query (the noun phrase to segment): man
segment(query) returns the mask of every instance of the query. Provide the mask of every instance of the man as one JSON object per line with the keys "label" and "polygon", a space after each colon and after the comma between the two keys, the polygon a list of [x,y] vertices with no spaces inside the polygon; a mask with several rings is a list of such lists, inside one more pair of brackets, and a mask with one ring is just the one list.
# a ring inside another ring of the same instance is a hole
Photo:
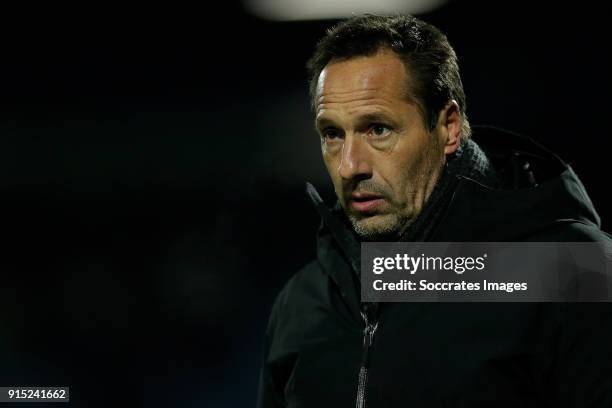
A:
{"label": "man", "polygon": [[259,407],[560,407],[612,406],[612,310],[608,304],[530,303],[366,303],[359,301],[359,241],[585,241],[610,242],[610,236],[600,230],[600,220],[577,176],[565,162],[530,139],[492,128],[470,129],[456,55],[442,32],[411,16],[384,17],[367,15],[348,19],[330,30],[319,44],[308,65],[311,75],[310,91],[323,157],[338,199],[336,207],[327,208],[311,185],[307,189],[323,221],[318,236],[317,259],[292,277],[275,301],[266,333],[265,350],[259,396]]}

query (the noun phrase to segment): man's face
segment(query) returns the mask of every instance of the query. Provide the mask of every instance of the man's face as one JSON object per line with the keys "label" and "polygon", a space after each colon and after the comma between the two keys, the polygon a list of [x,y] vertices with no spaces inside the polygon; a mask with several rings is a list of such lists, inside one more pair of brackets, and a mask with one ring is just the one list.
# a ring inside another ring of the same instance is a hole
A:
{"label": "man's face", "polygon": [[415,103],[410,101],[408,85],[410,79],[403,63],[392,51],[383,49],[374,55],[330,62],[322,72],[318,80],[316,99],[316,127],[322,139],[322,150],[324,162],[331,177],[339,201],[360,238],[373,240],[389,238],[401,233],[420,212],[433,189],[444,165],[445,155],[457,148],[448,146],[448,129],[446,125],[446,115],[443,111],[436,127],[431,133],[426,128],[423,119]]}

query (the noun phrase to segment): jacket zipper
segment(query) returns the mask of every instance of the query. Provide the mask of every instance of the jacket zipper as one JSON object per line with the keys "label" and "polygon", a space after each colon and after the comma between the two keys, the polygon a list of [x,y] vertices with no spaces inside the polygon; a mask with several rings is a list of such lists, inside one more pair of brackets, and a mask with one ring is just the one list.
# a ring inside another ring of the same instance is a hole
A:
{"label": "jacket zipper", "polygon": [[369,318],[367,313],[361,312],[361,315],[365,323],[363,342],[362,362],[361,363],[358,380],[358,384],[356,400],[356,408],[365,408],[366,395],[365,394],[368,378],[369,360],[369,352],[372,345],[374,335],[378,327],[378,320],[374,321],[374,315]]}

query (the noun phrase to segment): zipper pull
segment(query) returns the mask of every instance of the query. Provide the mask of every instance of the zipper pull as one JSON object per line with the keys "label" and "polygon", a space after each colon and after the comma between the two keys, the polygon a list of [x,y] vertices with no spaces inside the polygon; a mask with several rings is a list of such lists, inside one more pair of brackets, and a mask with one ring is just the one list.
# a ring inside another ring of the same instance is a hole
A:
{"label": "zipper pull", "polygon": [[362,312],[361,314],[365,324],[363,342],[363,348],[362,359],[359,373],[358,382],[356,402],[356,408],[365,408],[366,387],[368,379],[369,354],[370,348],[372,345],[374,336],[378,326],[378,321],[374,324],[369,320],[367,314]]}
{"label": "zipper pull", "polygon": [[377,324],[367,326],[365,330],[366,330],[366,337],[368,349],[372,344],[374,335],[376,331],[378,326],[378,322],[375,323]]}
{"label": "zipper pull", "polygon": [[361,366],[367,368],[369,359],[369,349],[372,345],[374,336],[376,331],[378,327],[378,309],[377,304],[365,304],[364,309],[361,313],[362,318],[365,324],[364,330],[363,343],[363,347],[362,362]]}
{"label": "zipper pull", "polygon": [[363,315],[365,322],[364,334],[363,341],[363,352],[362,367],[367,368],[369,361],[369,350],[372,345],[374,336],[376,331],[378,327],[378,321],[374,324],[368,320],[367,316],[365,314]]}

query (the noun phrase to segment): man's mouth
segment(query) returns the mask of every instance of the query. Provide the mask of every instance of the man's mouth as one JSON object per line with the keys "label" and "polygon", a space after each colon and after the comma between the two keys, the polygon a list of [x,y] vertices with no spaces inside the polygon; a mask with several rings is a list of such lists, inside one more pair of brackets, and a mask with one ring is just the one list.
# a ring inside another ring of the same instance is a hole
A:
{"label": "man's mouth", "polygon": [[361,213],[372,213],[384,202],[384,198],[381,196],[373,193],[363,192],[355,192],[351,194],[351,209],[356,212]]}

